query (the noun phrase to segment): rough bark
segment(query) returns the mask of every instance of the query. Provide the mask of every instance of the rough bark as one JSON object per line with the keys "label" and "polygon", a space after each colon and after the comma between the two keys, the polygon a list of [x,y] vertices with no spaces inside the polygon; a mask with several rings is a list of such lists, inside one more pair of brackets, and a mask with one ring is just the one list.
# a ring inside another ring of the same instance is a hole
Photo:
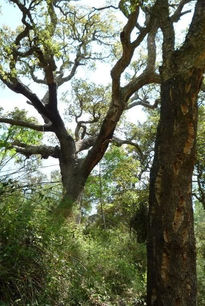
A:
{"label": "rough bark", "polygon": [[197,98],[200,88],[205,68],[205,8],[204,1],[198,0],[196,4],[195,11],[185,42],[179,50],[174,51],[174,32],[172,20],[169,16],[168,1],[159,2],[162,14],[159,18],[163,36],[163,64],[160,71],[161,75],[161,109],[155,147],[155,154],[150,176],[150,189],[148,231],[147,252],[148,265],[147,306],[165,306],[169,305],[196,306],[196,261],[192,201],[192,177],[195,160],[197,117]]}
{"label": "rough bark", "polygon": [[60,204],[57,208],[56,213],[61,215],[64,217],[68,217],[72,216],[73,206],[74,203],[79,200],[80,197],[84,187],[87,177],[83,175],[83,174],[80,169],[79,163],[75,160],[71,160],[67,163],[61,159],[60,160],[60,167],[62,180],[63,188],[63,197]]}
{"label": "rough bark", "polygon": [[154,160],[151,172],[150,185],[150,208],[149,212],[148,237],[148,305],[179,305],[183,306],[196,304],[196,284],[195,255],[195,245],[193,223],[192,194],[192,176],[195,159],[195,151],[197,116],[197,95],[200,88],[202,77],[202,70],[198,69],[194,69],[185,74],[180,74],[162,83],[161,88],[161,114],[156,143]]}

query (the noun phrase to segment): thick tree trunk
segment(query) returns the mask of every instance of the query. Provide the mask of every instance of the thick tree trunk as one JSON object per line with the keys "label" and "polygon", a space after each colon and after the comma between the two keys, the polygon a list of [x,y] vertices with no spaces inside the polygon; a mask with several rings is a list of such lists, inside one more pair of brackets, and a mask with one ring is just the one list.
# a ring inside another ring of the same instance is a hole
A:
{"label": "thick tree trunk", "polygon": [[56,211],[56,215],[61,215],[66,218],[72,216],[72,211],[73,205],[79,199],[83,189],[86,182],[87,176],[83,173],[81,165],[81,160],[77,158],[75,144],[73,138],[69,136],[65,130],[61,129],[57,134],[60,142],[61,147],[61,151],[59,159],[60,168],[63,188],[63,196],[61,201]]}
{"label": "thick tree trunk", "polygon": [[73,204],[78,201],[80,197],[86,182],[87,177],[84,176],[77,163],[76,160],[73,160],[68,163],[70,164],[60,162],[61,174],[62,178],[63,192],[63,197],[58,209],[59,214],[60,214],[65,217],[71,217],[72,215],[73,208]]}
{"label": "thick tree trunk", "polygon": [[169,79],[163,82],[161,86],[161,115],[158,130],[155,149],[155,155],[150,177],[150,200],[148,230],[147,257],[148,255],[148,277],[147,300],[148,306],[172,306],[176,305],[185,306],[192,306],[196,305],[196,289],[195,244],[193,224],[192,193],[192,176],[195,158],[196,127],[197,125],[197,96],[200,86],[202,78],[202,71],[196,69],[183,74],[174,75]]}

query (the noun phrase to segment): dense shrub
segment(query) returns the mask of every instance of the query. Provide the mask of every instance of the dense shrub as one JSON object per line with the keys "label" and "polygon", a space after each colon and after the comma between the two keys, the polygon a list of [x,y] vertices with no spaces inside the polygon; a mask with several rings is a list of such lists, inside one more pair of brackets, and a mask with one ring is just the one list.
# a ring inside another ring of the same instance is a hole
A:
{"label": "dense shrub", "polygon": [[[145,245],[137,243],[135,235],[131,235],[124,226],[110,229],[103,229],[99,224],[94,222],[89,228],[83,224],[78,225],[70,220],[60,220],[53,217],[52,210],[55,204],[53,200],[36,193],[25,197],[21,192],[13,192],[1,199],[0,210],[0,305],[50,305],[54,306],[67,305],[99,305],[103,306],[122,305],[145,305],[146,261]],[[204,240],[203,221],[204,211],[196,209],[196,228],[198,252],[198,284],[199,288],[198,299],[198,305],[204,305]]]}
{"label": "dense shrub", "polygon": [[92,227],[92,231],[85,231],[84,225],[78,225],[74,223],[55,219],[49,209],[54,205],[52,200],[37,194],[25,197],[19,192],[14,192],[1,201],[0,210],[0,242],[1,246],[0,257],[0,302],[4,305],[116,305],[134,305],[145,293],[145,272],[144,265],[145,251],[143,245],[138,245],[129,234],[118,229],[114,230],[104,230]]}
{"label": "dense shrub", "polygon": [[14,192],[7,195],[6,199],[1,199],[0,210],[0,242],[1,246],[0,253],[0,300],[5,304],[23,305],[29,302],[32,305],[37,304],[37,298],[43,291],[46,285],[47,266],[45,260],[47,239],[44,234],[47,220],[46,211],[32,199],[23,199],[21,192]]}

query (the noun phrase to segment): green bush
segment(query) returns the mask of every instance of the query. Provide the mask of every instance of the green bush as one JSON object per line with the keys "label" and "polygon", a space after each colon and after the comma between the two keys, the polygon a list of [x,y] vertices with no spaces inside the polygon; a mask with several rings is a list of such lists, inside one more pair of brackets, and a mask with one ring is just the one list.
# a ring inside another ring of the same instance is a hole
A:
{"label": "green bush", "polygon": [[[0,207],[0,242],[1,246],[0,253],[0,292],[1,302],[18,305],[26,304],[29,301],[33,306],[37,302],[36,298],[43,289],[45,285],[46,266],[44,260],[45,251],[43,246],[42,227],[40,222],[44,223],[45,216],[39,206],[36,207],[34,202],[29,200],[24,200],[20,193],[15,192],[9,195],[6,200],[2,199]],[[39,213],[41,214],[39,219]]]}
{"label": "green bush", "polygon": [[113,230],[104,230],[96,228],[86,232],[83,225],[77,225],[71,222],[54,219],[49,209],[55,205],[52,200],[37,194],[24,197],[21,193],[14,192],[5,199],[1,199],[0,212],[0,242],[1,246],[0,257],[0,304],[7,305],[105,305],[117,305],[123,302],[127,305],[133,305],[145,295],[145,268],[141,269],[145,264],[145,249],[143,245],[139,245],[125,232],[119,229]]}
{"label": "green bush", "polygon": [[[0,210],[0,305],[50,305],[54,306],[67,305],[107,305],[145,305],[146,285],[146,252],[144,244],[138,244],[134,236],[129,233],[124,226],[110,229],[103,229],[97,222],[88,227],[66,220],[60,220],[53,217],[52,210],[56,203],[52,199],[37,193],[25,196],[20,192],[13,191],[7,197],[1,199]],[[197,205],[195,212],[196,235],[198,254],[197,268],[198,272],[198,305],[203,305],[204,299],[204,210]]]}
{"label": "green bush", "polygon": [[195,233],[196,237],[197,257],[197,278],[198,284],[197,282],[198,287],[197,304],[198,306],[205,305],[205,280],[204,276],[205,266],[205,211],[201,203],[200,203],[196,201],[195,204]]}

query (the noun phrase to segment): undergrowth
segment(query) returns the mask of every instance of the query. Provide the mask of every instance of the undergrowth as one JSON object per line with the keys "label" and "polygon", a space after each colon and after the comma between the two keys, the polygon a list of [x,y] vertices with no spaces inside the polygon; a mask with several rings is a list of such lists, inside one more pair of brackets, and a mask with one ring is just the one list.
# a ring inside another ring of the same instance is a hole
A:
{"label": "undergrowth", "polygon": [[12,193],[6,200],[2,199],[0,207],[0,305],[89,305],[143,305],[145,293],[145,249],[144,245],[137,244],[135,239],[127,232],[121,229],[104,230],[98,227],[87,230],[84,224],[78,225],[70,221],[55,220],[51,212],[53,203],[37,195],[24,197],[19,193]]}

